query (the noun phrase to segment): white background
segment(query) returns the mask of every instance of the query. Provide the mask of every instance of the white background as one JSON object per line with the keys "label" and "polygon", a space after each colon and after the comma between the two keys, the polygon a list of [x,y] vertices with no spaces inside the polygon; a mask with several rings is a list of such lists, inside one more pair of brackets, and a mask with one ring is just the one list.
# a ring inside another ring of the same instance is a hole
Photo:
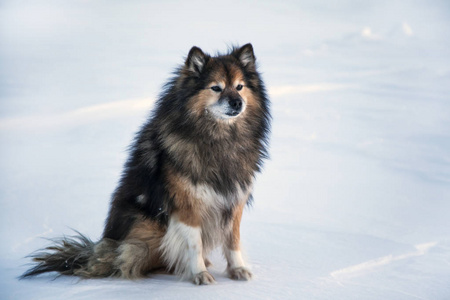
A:
{"label": "white background", "polygon": [[[5,299],[349,299],[450,299],[450,6],[447,1],[222,1],[218,4],[207,1],[6,1],[0,4],[0,298]],[[100,237],[110,198],[118,179],[134,134],[147,117],[163,84],[194,44],[209,53],[226,52],[228,45],[252,43],[272,101],[273,124],[271,138],[271,156],[257,182],[253,207],[245,211],[242,227],[243,244],[255,275],[251,282],[233,282],[224,275],[225,262],[219,253],[214,253],[212,272],[218,282],[215,286],[198,287],[169,275],[152,275],[147,279],[132,281],[109,279],[79,281],[75,278],[63,277],[53,280],[53,273],[21,282],[15,278],[27,269],[25,255],[49,243],[43,239],[73,234],[72,227],[96,240]]]}

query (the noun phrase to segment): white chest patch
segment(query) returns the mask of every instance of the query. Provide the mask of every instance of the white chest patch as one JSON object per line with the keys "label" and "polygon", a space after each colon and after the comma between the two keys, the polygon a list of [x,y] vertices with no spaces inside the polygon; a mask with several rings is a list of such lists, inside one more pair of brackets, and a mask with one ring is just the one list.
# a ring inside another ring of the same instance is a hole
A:
{"label": "white chest patch", "polygon": [[224,231],[228,231],[231,230],[232,222],[225,222],[225,212],[229,212],[239,203],[246,202],[253,188],[249,187],[244,190],[238,185],[237,185],[235,193],[226,196],[216,191],[210,186],[206,184],[198,184],[196,185],[188,185],[192,195],[201,202],[199,206],[201,210],[202,220],[202,239],[204,246],[204,250],[207,252],[220,245],[223,243]]}
{"label": "white chest patch", "polygon": [[194,197],[202,201],[202,202],[206,207],[215,208],[227,208],[242,201],[246,201],[248,197],[251,192],[251,188],[246,188],[244,191],[237,183],[236,187],[236,191],[232,194],[226,196],[216,191],[212,187],[207,184],[199,184],[195,185],[190,185],[190,191]]}

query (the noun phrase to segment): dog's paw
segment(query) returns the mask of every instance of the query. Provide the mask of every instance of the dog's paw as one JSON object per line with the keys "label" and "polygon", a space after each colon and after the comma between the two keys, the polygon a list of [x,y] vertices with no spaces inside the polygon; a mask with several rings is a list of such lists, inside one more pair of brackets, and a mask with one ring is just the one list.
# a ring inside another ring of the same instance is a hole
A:
{"label": "dog's paw", "polygon": [[252,274],[249,269],[248,269],[245,267],[236,267],[238,268],[228,269],[228,272],[231,279],[236,280],[245,280],[247,281],[251,279],[253,275]]}
{"label": "dog's paw", "polygon": [[208,272],[206,270],[195,275],[193,280],[194,284],[199,285],[207,285],[216,283],[214,277]]}

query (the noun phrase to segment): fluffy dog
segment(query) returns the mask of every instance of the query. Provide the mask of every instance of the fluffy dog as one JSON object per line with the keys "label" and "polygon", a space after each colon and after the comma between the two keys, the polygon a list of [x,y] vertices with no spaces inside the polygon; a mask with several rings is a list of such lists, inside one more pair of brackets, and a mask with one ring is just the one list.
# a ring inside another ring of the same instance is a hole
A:
{"label": "fluffy dog", "polygon": [[221,245],[228,264],[227,271],[231,278],[247,280],[252,276],[242,257],[240,247],[240,223],[243,209],[252,199],[252,189],[255,173],[260,171],[263,159],[267,157],[267,142],[270,122],[269,103],[261,77],[257,70],[252,44],[232,49],[225,55],[209,56],[196,46],[191,49],[183,65],[177,69],[172,79],[167,83],[151,117],[136,136],[118,186],[113,195],[102,239],[95,243],[80,234],[75,237],[62,239],[43,251],[32,255],[36,264],[21,277],[23,278],[53,271],[66,275],[73,275],[89,278],[113,276],[128,278],[139,278],[156,269],[162,268],[191,280],[196,284],[208,284],[216,282],[207,269],[209,262],[206,255],[213,249]]}

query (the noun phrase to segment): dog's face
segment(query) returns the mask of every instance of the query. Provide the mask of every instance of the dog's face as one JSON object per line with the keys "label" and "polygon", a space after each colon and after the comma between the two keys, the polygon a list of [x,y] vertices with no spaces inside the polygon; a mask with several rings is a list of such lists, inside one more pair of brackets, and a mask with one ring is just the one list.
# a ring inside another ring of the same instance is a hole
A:
{"label": "dog's face", "polygon": [[198,116],[211,117],[218,121],[233,122],[244,115],[248,107],[254,105],[255,99],[249,85],[250,81],[245,75],[249,71],[255,68],[255,59],[252,46],[248,44],[240,48],[234,50],[231,54],[224,56],[211,57],[204,54],[198,47],[193,47],[190,51],[184,67],[185,81],[195,88],[196,92],[188,101],[188,108]]}
{"label": "dog's face", "polygon": [[[206,112],[211,114],[216,118],[224,120],[235,118],[245,111],[247,103],[247,99],[241,95],[245,86],[245,83],[239,71],[236,69],[236,75],[229,74],[222,72],[217,72],[216,78],[212,78],[206,86],[206,91],[202,92],[204,98],[208,100],[204,103]],[[228,78],[224,78],[226,74]]]}

